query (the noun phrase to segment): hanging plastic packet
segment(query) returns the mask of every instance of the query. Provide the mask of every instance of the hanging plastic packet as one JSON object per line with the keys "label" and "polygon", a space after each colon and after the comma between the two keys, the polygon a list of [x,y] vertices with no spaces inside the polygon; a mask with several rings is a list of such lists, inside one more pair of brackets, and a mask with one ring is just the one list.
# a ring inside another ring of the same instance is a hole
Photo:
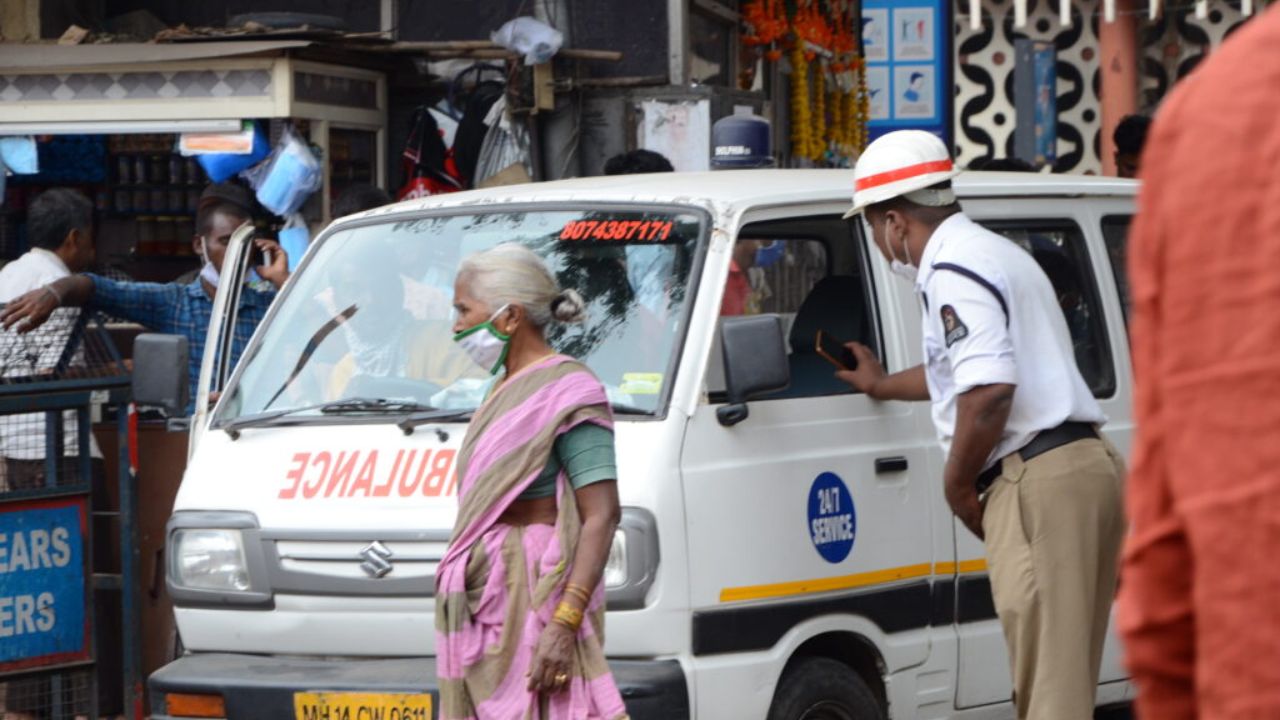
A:
{"label": "hanging plastic packet", "polygon": [[490,37],[493,42],[515,52],[522,54],[526,65],[534,65],[548,62],[556,54],[563,44],[564,36],[559,30],[532,17],[522,16],[509,21],[492,33]]}
{"label": "hanging plastic packet", "polygon": [[0,138],[0,158],[7,170],[15,174],[35,174],[39,172],[39,165],[37,145],[33,136],[9,136]]}
{"label": "hanging plastic packet", "polygon": [[201,152],[195,156],[212,183],[221,183],[256,165],[268,156],[270,150],[269,139],[259,123],[246,122],[244,132],[252,132],[252,144],[248,153],[242,152],[243,147],[236,147],[234,152]]}
{"label": "hanging plastic packet", "polygon": [[300,213],[294,213],[288,217],[285,224],[279,231],[277,237],[280,245],[288,256],[288,270],[293,273],[308,247],[310,233],[306,221]]}
{"label": "hanging plastic packet", "polygon": [[320,187],[323,181],[323,173],[321,165],[306,143],[290,127],[286,127],[279,143],[268,160],[260,166],[251,169],[242,174],[255,190],[258,201],[268,210],[279,216],[288,216],[298,211],[312,193]]}

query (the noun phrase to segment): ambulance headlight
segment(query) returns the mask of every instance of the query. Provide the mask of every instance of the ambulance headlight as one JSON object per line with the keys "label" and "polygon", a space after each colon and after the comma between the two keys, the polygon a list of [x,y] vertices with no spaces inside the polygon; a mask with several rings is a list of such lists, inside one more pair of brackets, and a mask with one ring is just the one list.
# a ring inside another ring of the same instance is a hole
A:
{"label": "ambulance headlight", "polygon": [[187,588],[227,592],[245,592],[251,589],[242,533],[238,530],[228,529],[188,529],[174,531],[170,575],[176,585]]}
{"label": "ambulance headlight", "polygon": [[659,560],[658,536],[656,523],[652,514],[643,509],[627,507],[622,509],[622,516],[610,548],[603,574],[608,610],[631,610],[643,608],[656,577]]}
{"label": "ambulance headlight", "polygon": [[239,512],[181,511],[174,514],[168,524],[166,553],[167,557],[166,586],[176,606],[185,607],[268,606],[273,602],[262,546],[263,542],[256,518],[252,513]]}

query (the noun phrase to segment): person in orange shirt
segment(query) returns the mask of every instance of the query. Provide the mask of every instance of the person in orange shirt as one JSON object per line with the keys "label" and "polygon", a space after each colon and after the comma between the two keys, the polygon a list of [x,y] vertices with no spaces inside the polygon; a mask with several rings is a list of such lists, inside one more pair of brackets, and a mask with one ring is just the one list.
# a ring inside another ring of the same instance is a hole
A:
{"label": "person in orange shirt", "polygon": [[1220,720],[1280,718],[1280,441],[1280,183],[1280,11],[1272,9],[1246,24],[1172,92],[1158,113],[1143,158],[1139,210],[1129,250],[1137,439],[1127,501],[1131,531],[1124,548],[1118,615],[1128,665],[1137,688],[1137,715],[1145,720]]}
{"label": "person in orange shirt", "polygon": [[741,239],[735,245],[725,292],[722,301],[721,316],[731,316],[755,314],[759,311],[753,302],[753,291],[748,272],[756,263],[757,254],[763,243],[753,239]]}

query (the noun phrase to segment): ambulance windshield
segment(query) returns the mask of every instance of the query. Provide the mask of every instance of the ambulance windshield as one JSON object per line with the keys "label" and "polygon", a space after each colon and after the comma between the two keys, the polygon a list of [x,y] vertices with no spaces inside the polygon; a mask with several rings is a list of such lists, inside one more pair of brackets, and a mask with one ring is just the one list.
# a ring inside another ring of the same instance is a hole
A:
{"label": "ambulance windshield", "polygon": [[695,249],[706,228],[703,216],[689,211],[579,209],[520,212],[494,212],[389,220],[339,231],[325,239],[302,272],[293,277],[270,324],[263,328],[232,379],[213,425],[258,416],[288,414],[291,422],[336,414],[392,417],[411,409],[472,410],[482,402],[493,379],[453,341],[452,285],[461,258],[508,241],[526,245],[544,259],[563,287],[577,289],[587,302],[587,320],[579,325],[552,324],[547,331],[552,347],[585,362],[603,382],[617,413],[658,413],[673,368],[678,332],[686,314]]}

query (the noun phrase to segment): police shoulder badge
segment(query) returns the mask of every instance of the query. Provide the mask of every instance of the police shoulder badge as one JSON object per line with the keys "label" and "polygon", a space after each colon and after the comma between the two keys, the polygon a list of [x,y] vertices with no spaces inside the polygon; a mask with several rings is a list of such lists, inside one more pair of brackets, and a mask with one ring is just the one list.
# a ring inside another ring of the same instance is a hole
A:
{"label": "police shoulder badge", "polygon": [[940,309],[941,319],[944,332],[945,345],[949,348],[956,342],[968,336],[968,328],[959,317],[954,308],[950,305],[943,305]]}

